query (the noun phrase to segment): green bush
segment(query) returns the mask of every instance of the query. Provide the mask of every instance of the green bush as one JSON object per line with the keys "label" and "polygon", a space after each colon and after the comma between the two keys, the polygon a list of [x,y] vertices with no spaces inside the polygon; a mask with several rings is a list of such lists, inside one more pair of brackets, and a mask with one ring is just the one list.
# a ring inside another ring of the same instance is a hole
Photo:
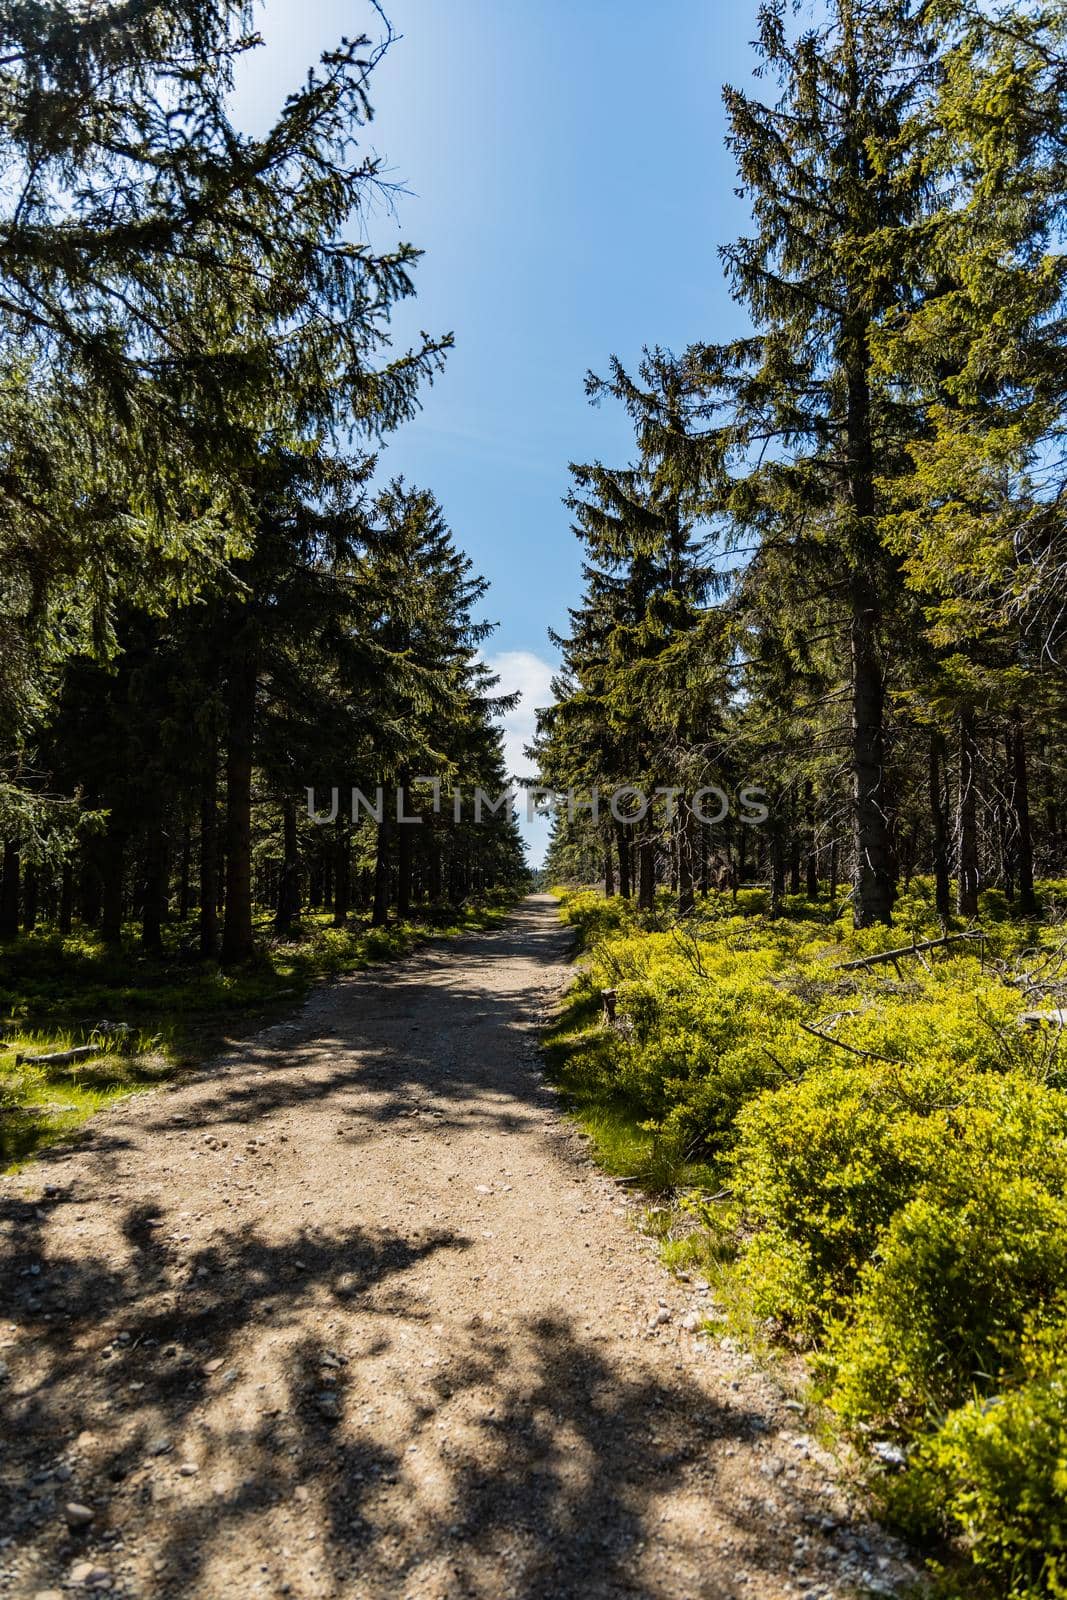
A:
{"label": "green bush", "polygon": [[925,1532],[932,1527],[962,1536],[974,1565],[991,1578],[999,1593],[1014,1600],[1035,1600],[1042,1595],[1067,1600],[1067,1321],[1062,1317],[1027,1337],[1021,1351],[1026,1375],[1016,1387],[971,1401],[952,1412],[935,1434],[922,1443],[907,1475],[894,1489],[890,1502],[903,1521]]}
{"label": "green bush", "polygon": [[[1022,1340],[1027,1324],[1050,1314],[1067,1291],[1067,1162],[1062,1158],[1054,1189],[1024,1170],[1026,1148],[1020,1143],[1014,1163],[988,1141],[976,1139],[960,1153],[945,1148],[945,1169],[927,1180],[917,1195],[896,1215],[861,1273],[857,1293],[845,1319],[831,1332],[827,1360],[833,1374],[832,1402],[847,1420],[910,1435],[975,1394],[994,1392],[1018,1375]],[[1061,1142],[1065,1119],[1061,1106],[1058,1119]]]}
{"label": "green bush", "polygon": [[[885,1483],[896,1511],[912,1525],[958,1535],[1002,1595],[1067,1597],[1064,1535],[1067,1260],[1067,1054],[1046,1031],[1019,1028],[1020,1011],[1062,1002],[1024,994],[1009,981],[1015,965],[1056,975],[1063,931],[1019,919],[1003,896],[986,895],[980,937],[868,965],[855,963],[940,934],[930,880],[919,879],[901,896],[895,926],[853,931],[846,920],[792,896],[775,922],[762,915],[762,893],[705,896],[682,926],[644,928],[626,905],[591,895],[569,895],[565,915],[585,932],[590,971],[567,1043],[565,1081],[589,1127],[603,1115],[598,1145],[616,1165],[669,1190],[681,1168],[692,1185],[694,1155],[708,1163],[709,1182],[730,1187],[736,1260],[724,1267],[745,1315],[808,1345],[821,1391],[858,1442],[888,1435],[905,1447],[908,1468]],[[599,991],[616,990],[615,1026],[600,1018]],[[1039,1369],[1028,1350],[1056,1351]]]}

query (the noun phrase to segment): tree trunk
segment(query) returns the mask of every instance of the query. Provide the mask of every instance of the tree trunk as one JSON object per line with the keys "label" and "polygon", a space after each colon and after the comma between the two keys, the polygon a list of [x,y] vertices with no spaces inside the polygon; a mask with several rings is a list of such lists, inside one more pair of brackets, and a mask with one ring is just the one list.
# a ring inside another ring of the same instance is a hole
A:
{"label": "tree trunk", "polygon": [[[857,927],[890,922],[895,893],[894,870],[885,777],[884,722],[884,679],[878,635],[882,612],[873,569],[881,554],[875,527],[875,464],[871,414],[869,314],[862,300],[863,290],[849,287],[841,329],[841,354],[846,384],[845,446],[847,483],[853,523],[849,539],[851,742],[854,863],[853,919]],[[868,159],[859,144],[850,138],[847,158],[861,177]]]}
{"label": "tree trunk", "polygon": [[894,893],[892,854],[884,786],[884,685],[874,626],[874,601],[861,583],[854,586],[854,613],[851,623],[853,809],[855,865],[854,923],[858,927],[890,922]]}
{"label": "tree trunk", "polygon": [[429,900],[436,905],[442,898],[443,887],[442,872],[441,844],[436,832],[431,823],[431,834],[429,846]]}
{"label": "tree trunk", "polygon": [[776,811],[772,818],[771,849],[771,916],[777,918],[780,914],[785,891],[785,856],[783,844],[783,820],[781,814]]}
{"label": "tree trunk", "polygon": [[282,864],[279,878],[275,925],[275,932],[282,937],[288,937],[300,910],[300,867],[298,849],[296,806],[292,798],[286,794],[281,801],[282,843]]}
{"label": "tree trunk", "polygon": [[979,872],[977,817],[976,751],[973,713],[968,710],[959,716],[959,756],[957,822],[957,911],[960,916],[973,917],[978,914]]}
{"label": "tree trunk", "polygon": [[251,859],[251,808],[257,675],[256,651],[246,631],[246,635],[232,661],[227,694],[226,793],[226,887],[222,949],[223,964],[234,965],[251,958],[254,953]]}
{"label": "tree trunk", "polygon": [[39,896],[39,874],[36,866],[31,862],[25,869],[23,888],[23,929],[28,932],[32,932],[37,924]]}
{"label": "tree trunk", "polygon": [[199,948],[201,956],[212,960],[218,955],[219,939],[218,910],[219,869],[218,850],[218,814],[216,792],[216,747],[213,739],[209,752],[208,768],[202,781],[200,801],[200,875],[199,898]]}
{"label": "tree trunk", "polygon": [[79,884],[80,904],[80,915],[83,925],[95,931],[99,929],[102,907],[102,883],[98,864],[96,860],[83,854],[81,864]]}
{"label": "tree trunk", "polygon": [[73,862],[67,858],[62,865],[61,885],[58,916],[58,929],[61,936],[70,935],[72,928],[74,896],[74,871]]}
{"label": "tree trunk", "polygon": [[[698,890],[703,895],[707,895],[710,891],[711,885],[710,878],[709,845],[707,827],[699,821],[696,825],[696,844],[698,860]],[[729,853],[729,842],[726,849]]]}
{"label": "tree trunk", "polygon": [[[398,823],[397,858],[398,871],[397,890],[397,912],[400,919],[410,915],[412,895],[413,846],[413,828],[415,824]],[[408,776],[402,776],[398,790],[401,801],[400,815],[407,816]]]}
{"label": "tree trunk", "polygon": [[805,886],[807,899],[817,900],[819,892],[818,865],[818,855],[816,843],[816,819],[814,789],[812,782],[808,780],[805,786],[805,851],[806,877]]}
{"label": "tree trunk", "polygon": [[378,825],[377,832],[374,889],[371,923],[375,927],[384,925],[388,919],[390,889],[389,824],[385,816]]}
{"label": "tree trunk", "polygon": [[147,829],[143,886],[141,943],[145,953],[157,957],[163,956],[162,922],[165,887],[164,854],[164,842],[162,824],[158,818],[153,818]]}
{"label": "tree trunk", "polygon": [[638,910],[653,911],[655,906],[655,848],[653,840],[645,834],[640,840],[638,847]]}
{"label": "tree trunk", "polygon": [[1028,772],[1024,729],[1020,712],[1017,707],[1012,717],[1013,804],[1016,823],[1016,851],[1019,887],[1019,904],[1021,912],[1028,916],[1035,915],[1038,909],[1034,888],[1033,848],[1030,813]]}
{"label": "tree trunk", "polygon": [[20,853],[17,843],[9,841],[4,843],[2,875],[0,879],[0,939],[8,940],[17,938],[19,929],[20,889]]}
{"label": "tree trunk", "polygon": [[343,818],[339,816],[336,823],[334,904],[333,911],[333,927],[342,928],[347,926],[350,907],[351,873],[351,839],[347,824]]}
{"label": "tree trunk", "polygon": [[695,907],[694,872],[697,836],[697,823],[688,805],[683,803],[679,809],[677,820],[677,906],[679,916],[691,914]]}
{"label": "tree trunk", "polygon": [[191,903],[191,832],[188,820],[183,821],[179,869],[178,896],[178,910],[179,920],[183,923],[188,919]]}
{"label": "tree trunk", "polygon": [[604,851],[604,892],[607,899],[615,896],[615,885],[614,864],[612,842],[609,834],[605,842]]}
{"label": "tree trunk", "polygon": [[797,787],[794,783],[790,789],[789,822],[789,892],[793,895],[799,895],[801,887],[801,842]]}
{"label": "tree trunk", "polygon": [[944,796],[943,771],[945,756],[945,739],[937,730],[931,732],[929,747],[929,800],[931,813],[933,868],[935,883],[935,905],[939,916],[948,917],[951,913],[951,896],[948,839],[948,823]]}
{"label": "tree trunk", "polygon": [[632,894],[630,846],[625,823],[617,822],[614,824],[619,868],[619,893],[625,899],[630,899]]}
{"label": "tree trunk", "polygon": [[102,893],[101,936],[108,945],[117,946],[121,944],[124,898],[125,838],[110,821],[102,842],[101,865]]}

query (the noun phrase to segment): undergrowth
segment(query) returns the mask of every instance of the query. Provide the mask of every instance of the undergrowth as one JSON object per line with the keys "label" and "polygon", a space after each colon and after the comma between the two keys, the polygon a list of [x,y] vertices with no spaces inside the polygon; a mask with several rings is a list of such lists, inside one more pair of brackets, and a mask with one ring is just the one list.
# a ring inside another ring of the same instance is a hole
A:
{"label": "undergrowth", "polygon": [[[548,1043],[551,1069],[606,1167],[673,1203],[659,1211],[667,1264],[702,1270],[745,1335],[807,1354],[812,1392],[864,1456],[883,1513],[934,1550],[947,1540],[958,1556],[941,1573],[940,1595],[1067,1598],[1067,1048],[1056,1025],[1025,1026],[1021,1014],[1067,1006],[1067,950],[1061,912],[1064,884],[1044,885],[1045,918],[1015,920],[1003,896],[987,895],[979,924],[947,930],[967,936],[879,963],[869,958],[946,933],[933,913],[931,884],[919,880],[898,906],[896,926],[855,932],[824,903],[790,899],[773,921],[761,896],[708,895],[684,924],[673,925],[666,902],[640,919],[627,903],[584,891],[561,891],[561,916],[578,928],[587,959]],[[605,990],[613,992],[614,1018],[602,1006]]]}

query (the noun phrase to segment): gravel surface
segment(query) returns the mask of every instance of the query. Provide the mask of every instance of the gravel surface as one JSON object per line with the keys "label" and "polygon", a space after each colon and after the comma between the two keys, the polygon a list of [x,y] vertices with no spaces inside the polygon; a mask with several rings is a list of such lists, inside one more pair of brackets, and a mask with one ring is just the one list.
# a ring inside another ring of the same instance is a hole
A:
{"label": "gravel surface", "polygon": [[88,1137],[0,1184],[0,1595],[48,1599],[73,1593],[222,1600],[250,1596],[520,1600],[888,1595],[909,1575],[900,1550],[858,1515],[796,1407],[718,1332],[707,1286],[670,1279],[631,1222],[638,1204],[592,1166],[541,1076],[536,1037],[567,979],[568,938],[548,897],[530,897],[503,930],[437,945],[409,960],[318,989],[295,1020],[269,1029],[181,1088],[137,1098],[92,1122]]}

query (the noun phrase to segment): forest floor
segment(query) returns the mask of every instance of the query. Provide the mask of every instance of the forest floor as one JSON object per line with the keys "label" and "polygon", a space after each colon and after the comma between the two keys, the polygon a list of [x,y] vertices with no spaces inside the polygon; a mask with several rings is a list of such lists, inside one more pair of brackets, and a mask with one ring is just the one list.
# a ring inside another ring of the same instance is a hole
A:
{"label": "forest floor", "polygon": [[569,937],[548,897],[530,897],[503,926],[315,990],[295,1019],[272,1026],[189,1081],[128,1100],[93,1119],[76,1146],[56,1146],[0,1185],[0,1596],[88,1593],[197,1600],[260,1596],[512,1600],[617,1597],[678,1600],[891,1594],[909,1578],[901,1550],[865,1519],[860,1502],[776,1379],[717,1336],[708,1286],[671,1279],[633,1223],[642,1204],[594,1166],[542,1074],[537,1039],[569,977]]}

